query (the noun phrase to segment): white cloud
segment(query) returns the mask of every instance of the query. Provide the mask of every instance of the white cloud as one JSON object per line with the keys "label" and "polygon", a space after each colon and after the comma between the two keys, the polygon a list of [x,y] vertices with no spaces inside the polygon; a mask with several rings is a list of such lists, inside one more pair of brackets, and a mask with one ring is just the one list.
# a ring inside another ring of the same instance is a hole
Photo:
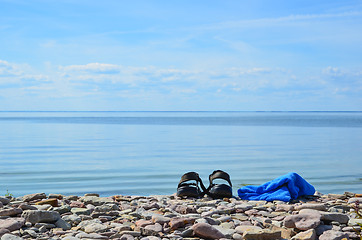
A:
{"label": "white cloud", "polygon": [[245,20],[231,21],[219,22],[221,23],[200,27],[201,28],[207,30],[225,29],[229,28],[233,28],[237,29],[241,27],[243,28],[247,28],[264,27],[277,25],[284,24],[288,24],[288,25],[299,22],[304,21],[330,19],[338,19],[350,17],[357,17],[362,15],[362,12],[358,11],[350,11],[346,12],[337,13],[315,14],[303,14],[291,15],[282,17],[270,18],[264,18]]}

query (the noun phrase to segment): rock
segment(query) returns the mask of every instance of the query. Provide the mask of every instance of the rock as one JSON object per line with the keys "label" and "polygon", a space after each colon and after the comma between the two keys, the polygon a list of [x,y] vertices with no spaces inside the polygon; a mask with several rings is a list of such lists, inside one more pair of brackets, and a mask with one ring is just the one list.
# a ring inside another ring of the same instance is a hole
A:
{"label": "rock", "polygon": [[42,200],[41,201],[34,203],[37,205],[43,205],[48,204],[54,207],[58,207],[58,200],[55,198],[50,198],[52,199],[48,199]]}
{"label": "rock", "polygon": [[355,198],[351,198],[348,200],[348,204],[351,204],[357,202],[357,201],[362,204],[362,197],[353,197]]}
{"label": "rock", "polygon": [[87,233],[100,233],[105,231],[109,228],[107,226],[100,223],[95,222],[90,224],[89,224],[84,227],[84,231]]}
{"label": "rock", "polygon": [[124,234],[130,235],[134,237],[140,237],[141,236],[141,232],[137,231],[123,231],[119,233],[123,235]]}
{"label": "rock", "polygon": [[89,215],[91,214],[91,210],[90,209],[82,208],[72,208],[71,211],[73,214],[80,215]]}
{"label": "rock", "polygon": [[63,195],[59,194],[54,194],[52,193],[48,195],[48,197],[49,199],[54,198],[61,200],[63,199]]}
{"label": "rock", "polygon": [[67,213],[71,211],[71,207],[68,205],[64,205],[59,207],[55,207],[51,210],[59,212],[60,215],[61,213],[61,215],[65,213]]}
{"label": "rock", "polygon": [[5,234],[7,233],[11,233],[10,232],[9,230],[4,228],[0,228],[0,237]]}
{"label": "rock", "polygon": [[242,235],[244,232],[249,231],[255,231],[262,230],[262,228],[257,226],[253,226],[241,225],[243,226],[238,226],[235,228],[236,232]]}
{"label": "rock", "polygon": [[286,217],[283,221],[285,227],[290,228],[296,228],[300,230],[307,230],[315,228],[320,224],[321,215],[318,211],[314,210],[305,209],[304,212],[296,215],[291,215]]}
{"label": "rock", "polygon": [[232,237],[232,239],[237,240],[243,240],[243,236],[238,233],[235,233]]}
{"label": "rock", "polygon": [[327,211],[327,206],[326,208],[325,204],[319,204],[305,203],[307,204],[298,205],[293,208],[297,211],[299,211],[303,209],[310,209],[322,211]]}
{"label": "rock", "polygon": [[85,208],[85,204],[83,202],[77,201],[73,201],[68,205],[72,208]]}
{"label": "rock", "polygon": [[206,223],[198,223],[192,226],[192,228],[195,235],[200,237],[203,238],[216,239],[225,238],[225,236],[218,230],[211,225]]}
{"label": "rock", "polygon": [[71,225],[67,222],[61,218],[59,219],[55,222],[55,226],[59,228],[62,228],[64,230],[69,230],[71,229]]}
{"label": "rock", "polygon": [[349,237],[347,233],[345,233],[333,230],[327,230],[329,231],[325,231],[322,235],[319,236],[319,240],[341,240],[345,238],[345,239],[349,239]]}
{"label": "rock", "polygon": [[0,219],[0,229],[6,229],[10,231],[11,232],[20,229],[25,223],[25,219],[23,218],[9,218],[5,219]]}
{"label": "rock", "polygon": [[281,239],[281,232],[279,231],[274,231],[268,229],[264,229],[260,230],[245,231],[242,237],[246,240],[274,240]]}
{"label": "rock", "polygon": [[36,194],[31,194],[23,196],[22,200],[25,202],[29,202],[31,201],[44,199],[46,198],[46,194],[44,193],[34,193]]}
{"label": "rock", "polygon": [[316,232],[316,233],[318,236],[322,234],[324,234],[322,233],[328,230],[332,230],[333,228],[333,226],[331,225],[319,225],[319,226],[315,228]]}
{"label": "rock", "polygon": [[58,212],[54,211],[33,210],[27,210],[22,213],[22,217],[28,222],[30,222],[33,224],[42,222],[47,223],[53,223],[60,219],[60,215]]}
{"label": "rock", "polygon": [[233,234],[237,233],[236,232],[236,230],[234,229],[228,229],[221,226],[213,226],[213,227],[221,232],[225,237],[230,239],[231,237],[232,239]]}
{"label": "rock", "polygon": [[195,219],[185,218],[173,218],[171,219],[169,224],[172,230],[175,230],[179,228],[183,227],[187,224],[194,223]]}
{"label": "rock", "polygon": [[109,203],[113,203],[113,199],[112,198],[104,197],[90,196],[87,196],[80,198],[80,201],[84,202],[86,204],[91,204],[95,206],[98,206]]}
{"label": "rock", "polygon": [[23,203],[21,204],[20,204],[18,208],[22,209],[23,210],[37,210],[39,209],[34,206],[24,203]]}
{"label": "rock", "polygon": [[141,219],[135,222],[135,223],[138,228],[145,227],[145,226],[153,224],[154,223],[150,220],[147,220]]}
{"label": "rock", "polygon": [[12,234],[7,233],[5,234],[1,237],[1,240],[23,240],[23,238]]}
{"label": "rock", "polygon": [[164,224],[168,224],[169,223],[171,219],[167,217],[165,217],[161,215],[156,215],[156,214],[152,216],[152,222],[154,223],[158,223],[162,225]]}
{"label": "rock", "polygon": [[243,212],[251,209],[255,206],[254,204],[246,203],[241,203],[243,204],[239,204],[235,206],[236,211],[241,211]]}
{"label": "rock", "polygon": [[5,197],[1,196],[0,197],[0,201],[3,205],[7,205],[10,201],[11,200]]}
{"label": "rock", "polygon": [[18,208],[10,208],[8,209],[4,209],[0,210],[0,216],[15,216],[22,213],[23,211],[22,209]]}
{"label": "rock", "polygon": [[128,234],[122,234],[124,235],[120,235],[122,236],[118,239],[123,240],[134,240],[135,239],[132,235]]}
{"label": "rock", "polygon": [[161,233],[163,229],[161,225],[159,223],[155,223],[155,224],[145,226],[144,228],[141,228],[141,232],[143,235],[150,236],[158,236],[160,232]]}
{"label": "rock", "polygon": [[356,226],[362,224],[362,219],[352,219],[352,218],[348,221],[348,225],[351,226]]}
{"label": "rock", "polygon": [[315,240],[317,236],[316,233],[317,232],[313,229],[309,229],[309,230],[301,232],[292,237],[291,240]]}
{"label": "rock", "polygon": [[181,214],[197,213],[196,212],[196,208],[192,206],[178,205],[175,210],[177,212]]}
{"label": "rock", "polygon": [[330,222],[335,221],[344,224],[348,223],[349,219],[348,215],[341,213],[336,213],[324,212],[320,212],[321,214],[321,220],[325,221],[329,221]]}
{"label": "rock", "polygon": [[91,234],[85,233],[78,233],[75,237],[79,239],[108,239],[108,237],[100,235],[101,234],[93,233],[89,233]]}
{"label": "rock", "polygon": [[294,206],[293,205],[285,204],[278,204],[276,207],[275,211],[280,212],[287,212],[292,211],[294,210]]}
{"label": "rock", "polygon": [[81,222],[81,218],[78,215],[74,214],[72,215],[67,215],[62,217],[63,220],[67,222],[73,226],[77,225]]}

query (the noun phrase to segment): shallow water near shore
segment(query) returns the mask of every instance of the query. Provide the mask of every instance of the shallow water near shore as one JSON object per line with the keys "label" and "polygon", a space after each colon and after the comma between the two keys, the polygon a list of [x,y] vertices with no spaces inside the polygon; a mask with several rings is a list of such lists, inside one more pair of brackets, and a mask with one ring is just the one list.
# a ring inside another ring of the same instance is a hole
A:
{"label": "shallow water near shore", "polygon": [[189,171],[197,171],[207,187],[209,174],[218,168],[230,173],[235,195],[238,188],[250,184],[258,185],[289,172],[297,172],[322,193],[362,192],[362,112],[0,112],[0,195],[5,195],[7,190],[16,196],[37,192],[71,194],[79,195],[90,192],[97,192],[104,196],[120,194],[131,195],[171,194],[175,192],[179,180],[182,174]]}

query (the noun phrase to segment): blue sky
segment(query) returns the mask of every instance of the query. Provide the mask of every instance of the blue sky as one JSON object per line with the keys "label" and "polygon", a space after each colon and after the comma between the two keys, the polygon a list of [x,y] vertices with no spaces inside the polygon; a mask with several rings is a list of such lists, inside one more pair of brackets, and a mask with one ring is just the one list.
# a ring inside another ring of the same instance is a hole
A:
{"label": "blue sky", "polygon": [[237,111],[272,110],[280,111],[327,110],[362,110],[362,1],[338,0],[276,0],[180,1],[136,0],[130,1],[54,0],[0,0],[0,111],[13,110],[138,110],[182,110],[233,110]]}

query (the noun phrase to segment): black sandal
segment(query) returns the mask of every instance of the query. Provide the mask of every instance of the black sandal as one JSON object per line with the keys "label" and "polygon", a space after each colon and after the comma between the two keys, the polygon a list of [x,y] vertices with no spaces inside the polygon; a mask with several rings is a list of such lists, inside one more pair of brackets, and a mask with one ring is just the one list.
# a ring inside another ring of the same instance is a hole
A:
{"label": "black sandal", "polygon": [[[198,173],[194,172],[190,172],[186,173],[182,176],[177,188],[177,196],[180,197],[185,198],[189,197],[198,198],[202,197],[205,193],[206,189]],[[199,187],[199,183],[202,189],[202,192]],[[187,182],[189,181],[196,181],[194,182]]]}
{"label": "black sandal", "polygon": [[[221,170],[216,170],[211,175],[210,173],[209,178],[210,186],[206,189],[205,193],[214,199],[231,198],[232,196],[232,183],[231,183],[229,174]],[[216,179],[221,179],[226,180],[229,185],[225,184],[214,184],[212,181]]]}

